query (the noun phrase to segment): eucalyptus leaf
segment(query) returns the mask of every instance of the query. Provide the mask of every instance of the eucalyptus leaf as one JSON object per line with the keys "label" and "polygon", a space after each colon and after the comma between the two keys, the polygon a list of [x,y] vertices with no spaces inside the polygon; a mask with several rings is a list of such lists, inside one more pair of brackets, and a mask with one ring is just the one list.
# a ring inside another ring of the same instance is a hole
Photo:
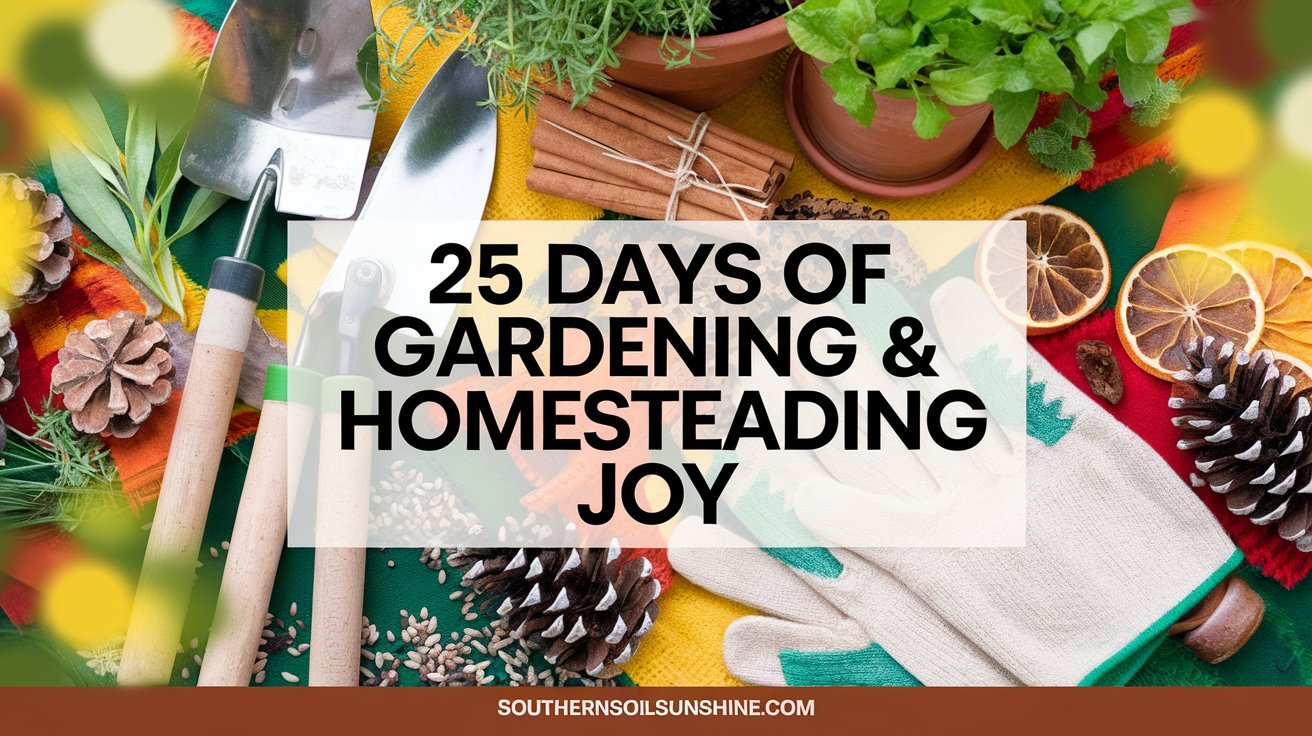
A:
{"label": "eucalyptus leaf", "polygon": [[100,174],[83,153],[64,139],[57,137],[50,145],[51,165],[59,185],[60,194],[75,216],[116,252],[135,250],[133,229],[118,200],[110,192]]}
{"label": "eucalyptus leaf", "polygon": [[188,204],[177,230],[170,234],[168,239],[170,243],[190,233],[218,210],[229,199],[226,195],[207,189],[200,189]]}
{"label": "eucalyptus leaf", "polygon": [[145,199],[155,155],[156,139],[156,114],[148,107],[137,104],[130,105],[125,140],[126,175],[128,187],[129,204],[138,218],[145,220]]}
{"label": "eucalyptus leaf", "polygon": [[120,151],[111,131],[101,106],[91,94],[83,88],[69,92],[67,99],[68,105],[77,118],[76,125],[85,147],[108,164],[121,181],[126,179],[120,159]]}

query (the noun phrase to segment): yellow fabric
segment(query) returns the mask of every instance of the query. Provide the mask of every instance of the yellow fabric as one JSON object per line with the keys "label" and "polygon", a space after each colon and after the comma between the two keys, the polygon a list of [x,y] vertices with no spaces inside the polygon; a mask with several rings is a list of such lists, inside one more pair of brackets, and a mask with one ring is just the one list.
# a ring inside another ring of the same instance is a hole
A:
{"label": "yellow fabric", "polygon": [[[826,179],[800,154],[782,195],[787,196],[809,190],[817,196],[838,198],[888,210],[894,219],[988,219],[1019,206],[1042,202],[1072,182],[1038,165],[1020,147],[996,152],[971,178],[944,192],[914,199],[894,200],[859,195]],[[648,634],[626,672],[640,685],[742,685],[725,668],[721,655],[723,632],[730,622],[753,611],[744,606],[712,595],[681,578],[661,601],[661,623]],[[528,191],[523,183],[530,167],[532,119],[519,112],[499,114],[497,165],[485,215],[486,219],[593,219],[601,214],[596,207]],[[711,113],[715,120],[791,151],[798,151],[782,107],[782,82],[787,53],[782,53],[755,84]],[[388,102],[375,123],[374,152],[386,151],[424,84],[455,46],[450,42],[416,51],[410,79],[399,85],[382,75]],[[393,10],[381,17],[382,29],[395,39],[409,21],[403,11]],[[925,254],[930,269],[940,267],[959,252],[946,247],[942,253]],[[371,0],[378,13],[390,0]]]}
{"label": "yellow fabric", "polygon": [[712,594],[676,574],[672,589],[661,596],[659,622],[644,638],[635,656],[625,668],[626,673],[640,686],[741,686],[745,684],[734,677],[725,666],[722,655],[722,643],[725,629],[735,620],[758,612],[749,607]]}

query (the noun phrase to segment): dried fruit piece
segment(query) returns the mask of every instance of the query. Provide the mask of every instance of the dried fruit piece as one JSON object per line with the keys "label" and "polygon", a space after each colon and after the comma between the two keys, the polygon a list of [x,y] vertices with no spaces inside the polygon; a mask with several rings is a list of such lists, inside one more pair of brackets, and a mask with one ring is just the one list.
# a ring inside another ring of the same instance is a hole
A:
{"label": "dried fruit piece", "polygon": [[1295,252],[1269,244],[1253,241],[1241,241],[1221,247],[1221,251],[1239,261],[1253,279],[1262,297],[1265,313],[1264,327],[1256,348],[1266,348],[1295,357],[1305,362],[1312,361],[1312,265]]}
{"label": "dried fruit piece", "polygon": [[1101,340],[1084,340],[1076,345],[1076,358],[1079,369],[1088,382],[1095,394],[1103,398],[1113,405],[1118,404],[1123,397],[1124,385],[1119,365],[1110,346]]}
{"label": "dried fruit piece", "polygon": [[977,278],[999,310],[1014,322],[1026,325],[1028,335],[1049,334],[1065,328],[1093,312],[1105,299],[1110,287],[1111,278],[1109,261],[1104,244],[1090,225],[1071,211],[1048,205],[1035,205],[1017,209],[1003,215],[999,220],[1026,222],[1026,252],[1022,255],[1016,248],[998,246],[996,234],[984,238],[978,255]]}
{"label": "dried fruit piece", "polygon": [[1176,372],[1190,367],[1186,346],[1207,337],[1234,343],[1237,348],[1252,351],[1264,325],[1264,313],[1261,295],[1253,279],[1237,260],[1216,250],[1196,245],[1182,244],[1153,252],[1136,264],[1125,279],[1116,310],[1118,333],[1127,353],[1139,367],[1160,378],[1171,379]]}

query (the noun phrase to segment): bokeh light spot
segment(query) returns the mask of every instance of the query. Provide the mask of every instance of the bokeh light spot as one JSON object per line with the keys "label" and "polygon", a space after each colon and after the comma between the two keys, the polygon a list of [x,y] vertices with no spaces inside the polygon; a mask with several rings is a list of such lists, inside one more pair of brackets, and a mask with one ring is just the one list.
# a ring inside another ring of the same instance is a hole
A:
{"label": "bokeh light spot", "polygon": [[1221,90],[1203,91],[1184,102],[1172,119],[1171,136],[1177,163],[1191,174],[1210,179],[1228,178],[1241,172],[1252,164],[1261,146],[1263,136],[1261,122],[1251,104],[1239,95]]}
{"label": "bokeh light spot", "polygon": [[86,649],[104,645],[125,637],[132,604],[131,585],[122,571],[104,562],[93,560],[82,560],[65,565],[53,573],[42,588],[39,610],[39,619],[53,635],[74,649]]}
{"label": "bokeh light spot", "polygon": [[173,13],[164,0],[109,0],[91,19],[88,31],[88,45],[92,59],[107,77],[124,84],[136,84],[151,81],[164,72],[179,45],[179,33]]}
{"label": "bokeh light spot", "polygon": [[1276,115],[1276,128],[1282,140],[1291,148],[1303,157],[1312,158],[1312,73],[1305,73],[1292,81],[1282,94],[1277,104]]}

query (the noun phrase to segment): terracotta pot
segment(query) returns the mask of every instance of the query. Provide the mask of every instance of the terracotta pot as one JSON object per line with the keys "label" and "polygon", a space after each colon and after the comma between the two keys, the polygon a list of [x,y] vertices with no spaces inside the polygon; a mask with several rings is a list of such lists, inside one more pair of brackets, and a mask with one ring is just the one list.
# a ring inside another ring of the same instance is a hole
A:
{"label": "terracotta pot", "polygon": [[605,72],[617,82],[652,94],[694,110],[703,111],[720,104],[747,88],[760,76],[775,53],[791,45],[784,17],[780,16],[752,27],[730,33],[698,36],[695,43],[697,51],[710,57],[693,56],[690,64],[669,70],[660,53],[662,39],[631,33],[615,48],[621,60],[619,67],[608,68]]}
{"label": "terracotta pot", "polygon": [[820,71],[826,64],[808,55],[802,55],[800,94],[797,98],[816,143],[833,159],[847,169],[867,177],[888,182],[905,182],[931,178],[952,166],[972,144],[991,115],[991,105],[984,103],[964,107],[948,106],[954,119],[948,122],[939,136],[933,139],[921,139],[914,130],[915,102],[911,96],[892,96],[875,93],[877,107],[872,126],[868,128],[851,118],[846,111],[833,100],[833,92],[820,75]]}

